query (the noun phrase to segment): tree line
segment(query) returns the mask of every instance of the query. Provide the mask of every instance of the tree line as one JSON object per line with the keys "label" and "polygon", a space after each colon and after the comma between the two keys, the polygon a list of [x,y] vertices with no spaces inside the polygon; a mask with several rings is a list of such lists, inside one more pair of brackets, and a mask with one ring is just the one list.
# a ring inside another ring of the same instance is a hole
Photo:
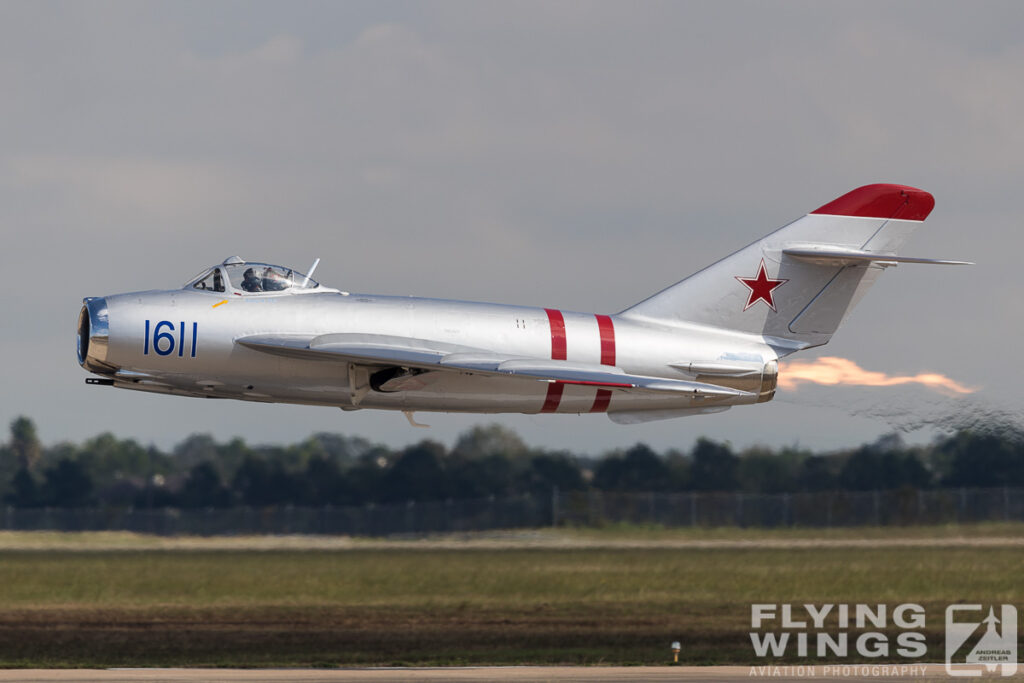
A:
{"label": "tree line", "polygon": [[556,487],[562,491],[690,491],[762,493],[883,490],[905,488],[1024,486],[1024,434],[1014,428],[978,428],[941,436],[929,445],[907,445],[895,434],[856,448],[820,453],[797,447],[770,448],[758,446],[737,451],[730,444],[700,438],[689,448],[658,452],[644,444],[598,454],[581,454],[528,447],[514,432],[497,425],[476,427],[462,434],[451,448],[427,439],[397,450],[361,438],[321,432],[290,445],[252,445],[239,438],[221,443],[207,434],[192,434],[168,451],[104,433],[80,443],[64,442],[44,447],[30,418],[20,416],[11,422],[9,441],[0,448],[0,498],[12,507],[85,507],[90,506],[216,508],[239,506],[340,506],[551,494]]}

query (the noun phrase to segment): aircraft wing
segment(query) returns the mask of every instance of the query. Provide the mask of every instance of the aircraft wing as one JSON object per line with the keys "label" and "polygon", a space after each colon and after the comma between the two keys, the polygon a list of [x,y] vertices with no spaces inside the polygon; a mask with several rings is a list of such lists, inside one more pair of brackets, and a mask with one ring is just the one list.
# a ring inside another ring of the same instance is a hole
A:
{"label": "aircraft wing", "polygon": [[327,360],[386,367],[399,366],[434,371],[447,371],[499,376],[513,376],[545,382],[591,386],[626,391],[684,393],[706,398],[743,396],[750,393],[701,382],[628,374],[616,366],[590,364],[499,354],[488,350],[418,339],[380,335],[348,334],[328,334],[319,336],[259,335],[236,339],[236,343],[248,348],[276,355],[297,358]]}

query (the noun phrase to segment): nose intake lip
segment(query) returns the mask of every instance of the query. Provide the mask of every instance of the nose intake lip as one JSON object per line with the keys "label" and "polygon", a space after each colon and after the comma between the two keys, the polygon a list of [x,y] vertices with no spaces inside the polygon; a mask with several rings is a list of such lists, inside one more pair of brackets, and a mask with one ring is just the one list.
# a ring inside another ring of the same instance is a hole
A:
{"label": "nose intake lip", "polygon": [[107,302],[104,297],[88,297],[83,300],[83,306],[79,316],[77,336],[77,344],[78,360],[81,366],[89,371],[105,374],[113,372],[116,368],[106,363],[109,349],[109,320]]}

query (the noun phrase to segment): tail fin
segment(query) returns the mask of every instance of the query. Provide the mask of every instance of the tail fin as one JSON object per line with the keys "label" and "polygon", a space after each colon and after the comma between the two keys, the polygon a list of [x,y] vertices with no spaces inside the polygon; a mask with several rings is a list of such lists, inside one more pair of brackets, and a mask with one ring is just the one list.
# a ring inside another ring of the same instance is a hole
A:
{"label": "tail fin", "polygon": [[932,195],[920,189],[892,184],[875,184],[857,188],[682,281],[620,313],[624,317],[668,324],[691,323],[762,335],[784,352],[825,344],[884,268],[900,262],[964,263],[902,257],[896,252],[935,207]]}

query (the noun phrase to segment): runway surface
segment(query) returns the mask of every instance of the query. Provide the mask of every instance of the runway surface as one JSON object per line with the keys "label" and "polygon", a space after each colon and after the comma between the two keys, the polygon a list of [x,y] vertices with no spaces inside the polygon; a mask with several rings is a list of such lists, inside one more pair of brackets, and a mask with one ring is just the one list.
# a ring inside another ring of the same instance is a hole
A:
{"label": "runway surface", "polygon": [[[311,669],[208,669],[0,670],[0,681],[18,681],[28,683],[53,683],[105,681],[132,683],[189,683],[198,682],[231,683],[326,683],[364,681],[371,683],[399,683],[407,681],[453,681],[461,683],[492,681],[508,681],[516,683],[535,683],[569,681],[619,682],[708,681],[752,680],[762,678],[778,681],[814,680],[827,681],[851,680],[896,681],[951,680],[942,664],[864,664],[819,666],[792,666],[632,667],[494,667],[426,668]],[[1020,680],[1023,674],[1019,673],[1013,678]]]}

